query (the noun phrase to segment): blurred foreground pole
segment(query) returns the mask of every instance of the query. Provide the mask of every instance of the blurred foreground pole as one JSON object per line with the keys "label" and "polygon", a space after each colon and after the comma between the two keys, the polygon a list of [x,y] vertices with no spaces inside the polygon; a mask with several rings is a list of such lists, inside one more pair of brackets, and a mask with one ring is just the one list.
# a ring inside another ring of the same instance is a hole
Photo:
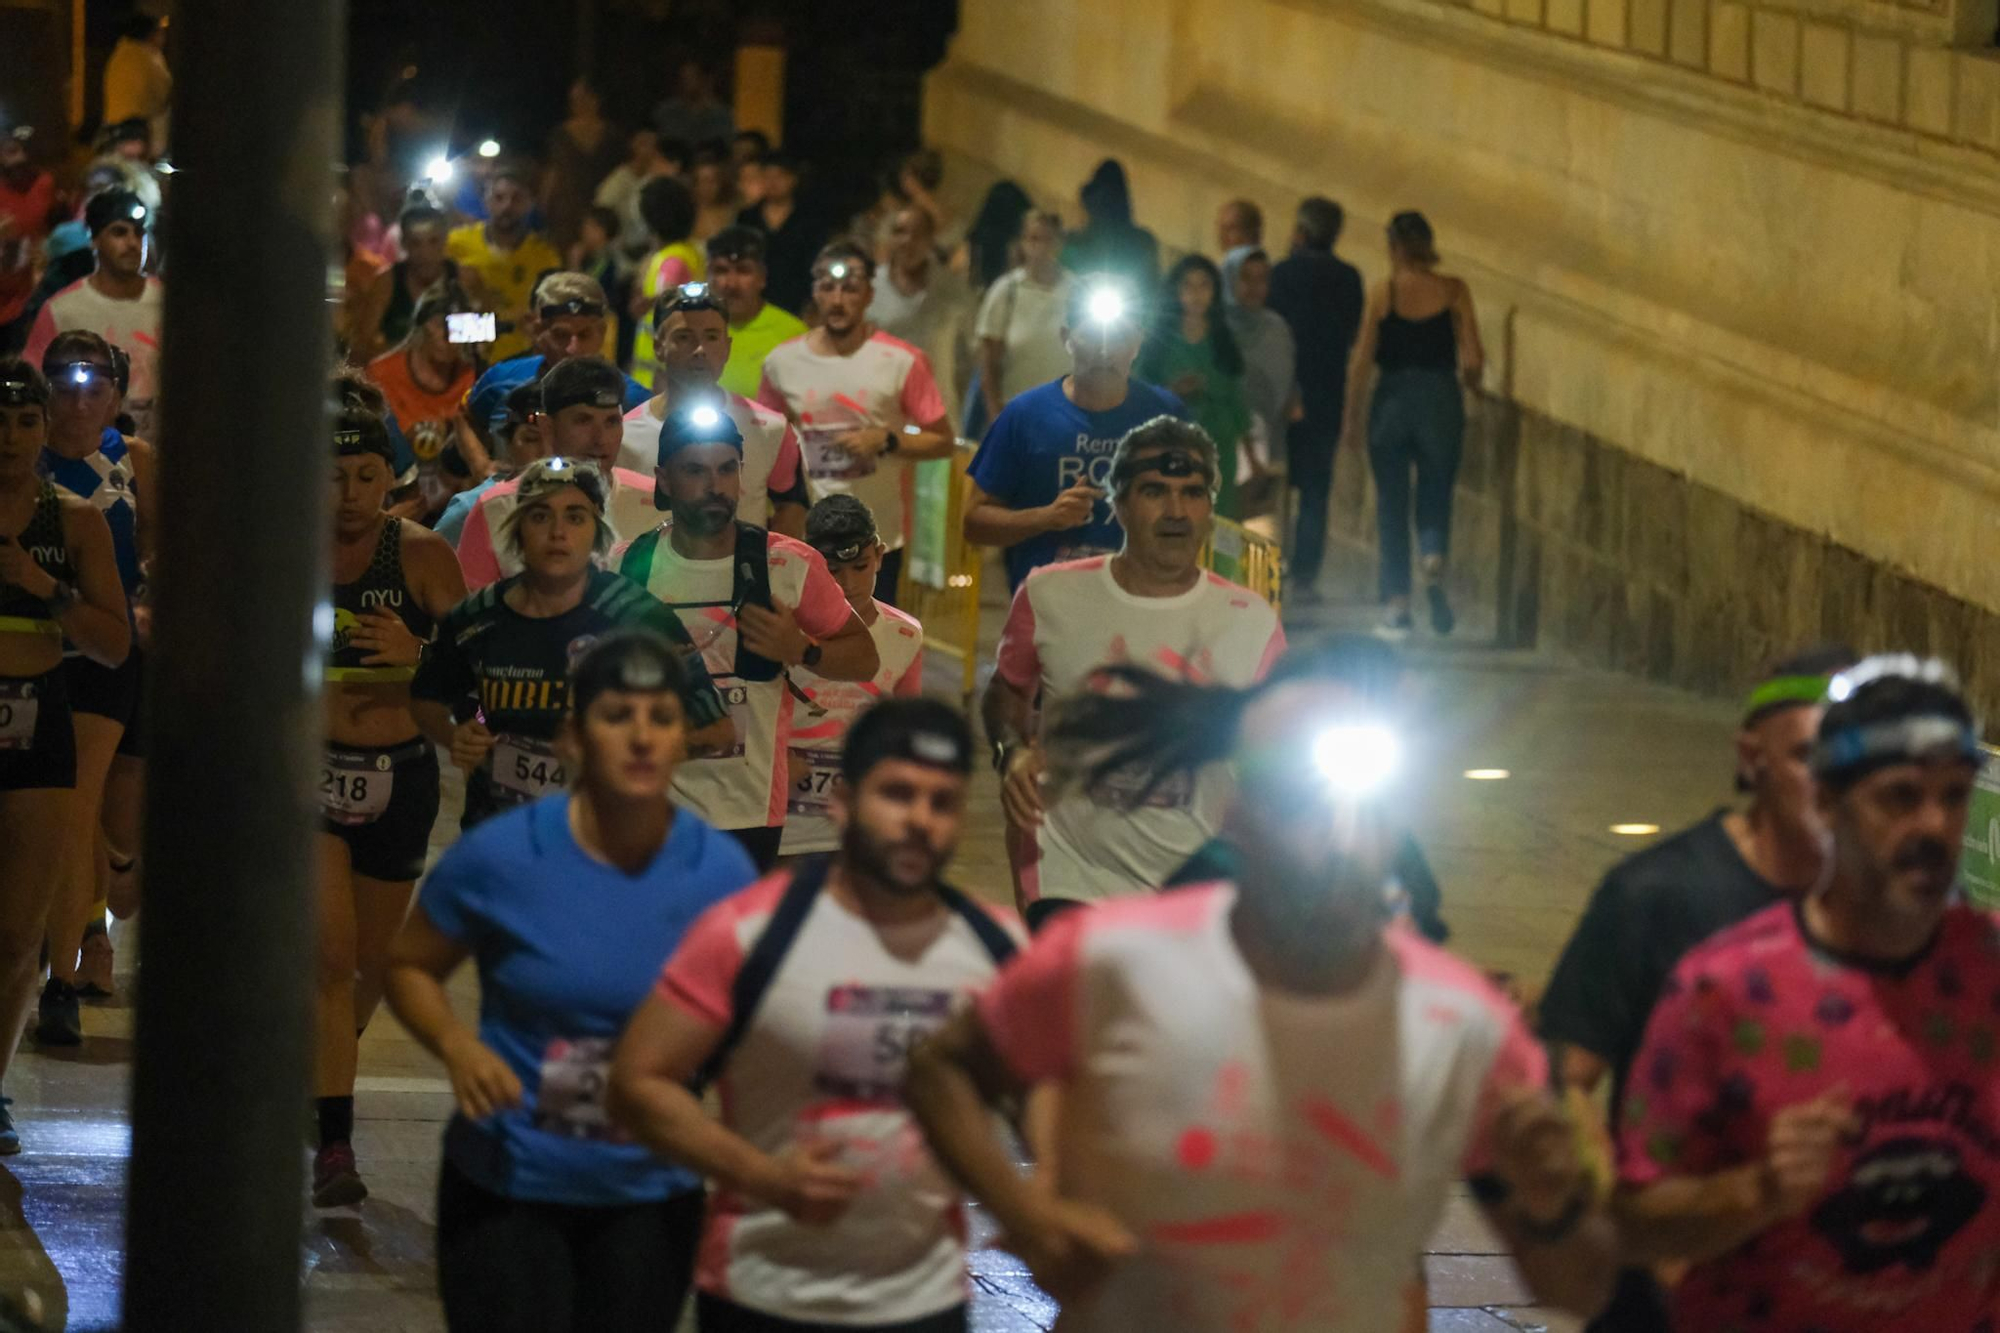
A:
{"label": "blurred foreground pole", "polygon": [[300,1327],[302,1175],[309,1079],[315,816],[311,793],[320,734],[312,609],[322,597],[327,446],[324,407],[330,340],[326,297],[345,14],[343,0],[178,0],[175,16],[174,176],[169,187],[161,429],[162,487],[148,721],[150,747],[125,1289],[126,1328],[136,1332],[287,1333]]}

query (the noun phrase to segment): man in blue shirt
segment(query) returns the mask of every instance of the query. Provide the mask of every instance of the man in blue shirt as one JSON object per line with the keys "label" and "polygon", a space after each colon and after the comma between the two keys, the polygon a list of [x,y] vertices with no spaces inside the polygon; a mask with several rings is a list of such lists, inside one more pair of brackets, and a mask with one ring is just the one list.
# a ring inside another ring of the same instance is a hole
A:
{"label": "man in blue shirt", "polygon": [[[534,289],[535,339],[531,352],[497,363],[479,377],[467,394],[464,413],[492,455],[491,421],[504,412],[507,395],[514,388],[534,380],[564,360],[600,356],[607,336],[607,298],[599,283],[585,274],[565,270],[548,275]],[[652,392],[627,376],[624,406],[627,412],[648,402]]]}
{"label": "man in blue shirt", "polygon": [[971,544],[1005,548],[1010,591],[1040,566],[1119,550],[1123,540],[1107,496],[1109,469],[1118,441],[1134,428],[1162,414],[1187,419],[1187,410],[1176,395],[1131,377],[1146,325],[1135,297],[1116,278],[1096,273],[1072,282],[1062,337],[1071,357],[1071,374],[1016,396],[991,424],[969,471],[974,486],[965,510],[964,533]]}

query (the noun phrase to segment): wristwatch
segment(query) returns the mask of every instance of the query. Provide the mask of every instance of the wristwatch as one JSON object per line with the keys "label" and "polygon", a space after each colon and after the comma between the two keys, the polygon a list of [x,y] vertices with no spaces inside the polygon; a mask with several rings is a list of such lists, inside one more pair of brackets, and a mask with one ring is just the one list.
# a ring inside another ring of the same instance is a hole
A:
{"label": "wristwatch", "polygon": [[995,740],[991,741],[992,764],[995,772],[1004,776],[1007,763],[1010,754],[1017,743],[1004,740]]}
{"label": "wristwatch", "polygon": [[886,426],[881,428],[885,431],[885,442],[883,448],[883,454],[895,454],[900,448],[900,433]]}
{"label": "wristwatch", "polygon": [[810,669],[817,668],[823,656],[823,648],[819,643],[810,641],[801,658],[801,664]]}

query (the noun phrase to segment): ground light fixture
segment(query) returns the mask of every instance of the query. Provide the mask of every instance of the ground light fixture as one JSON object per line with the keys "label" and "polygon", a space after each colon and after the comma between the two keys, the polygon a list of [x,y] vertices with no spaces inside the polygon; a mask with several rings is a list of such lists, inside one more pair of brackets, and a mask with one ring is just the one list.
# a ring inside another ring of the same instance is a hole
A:
{"label": "ground light fixture", "polygon": [[1499,781],[1508,779],[1512,776],[1509,770],[1502,768],[1472,768],[1464,771],[1463,775],[1466,779],[1474,781]]}
{"label": "ground light fixture", "polygon": [[1660,831],[1659,825],[1645,822],[1627,822],[1610,825],[1609,832],[1620,836],[1641,837],[1656,834]]}

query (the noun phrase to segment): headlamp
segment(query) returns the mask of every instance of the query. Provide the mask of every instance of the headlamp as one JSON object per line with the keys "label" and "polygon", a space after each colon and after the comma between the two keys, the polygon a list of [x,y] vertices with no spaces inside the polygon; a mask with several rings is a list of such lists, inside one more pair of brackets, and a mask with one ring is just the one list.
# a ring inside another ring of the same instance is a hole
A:
{"label": "headlamp", "polygon": [[1392,780],[1400,767],[1401,745],[1396,733],[1381,723],[1356,723],[1331,726],[1320,732],[1312,742],[1313,766],[1338,796],[1363,797],[1376,794]]}
{"label": "headlamp", "polygon": [[1118,460],[1109,478],[1113,492],[1120,495],[1142,474],[1152,472],[1170,480],[1198,476],[1204,479],[1212,492],[1216,480],[1209,463],[1196,453],[1178,448],[1154,452],[1140,453],[1136,458],[1126,457]]}
{"label": "headlamp", "polygon": [[689,410],[688,417],[690,424],[698,429],[705,430],[713,428],[719,423],[721,415],[713,406],[701,405]]}
{"label": "headlamp", "polygon": [[836,261],[829,265],[826,271],[828,277],[835,281],[840,281],[845,279],[850,271],[849,265],[843,261]]}
{"label": "headlamp", "polygon": [[497,158],[501,152],[501,146],[497,140],[489,138],[481,142],[477,149],[478,156],[485,159]]}
{"label": "headlamp", "polygon": [[538,308],[539,318],[546,323],[562,317],[579,315],[602,318],[607,311],[603,303],[580,298],[572,298],[558,303],[545,303]]}
{"label": "headlamp", "polygon": [[40,383],[23,376],[17,377],[0,378],[0,406],[14,407],[32,404],[47,407],[47,393]]}
{"label": "headlamp", "polygon": [[1114,287],[1100,286],[1091,292],[1087,298],[1086,311],[1090,321],[1103,328],[1122,322],[1127,312],[1127,304],[1123,293]]}
{"label": "headlamp", "polygon": [[679,285],[676,294],[679,301],[697,301],[709,299],[709,285],[704,282],[690,282]]}
{"label": "headlamp", "polygon": [[1960,688],[1958,677],[1948,664],[1938,659],[1920,659],[1911,653],[1874,655],[1834,676],[1827,684],[1826,698],[1833,703],[1843,702],[1860,688],[1877,680],[1893,677],[1942,686],[1957,693]]}
{"label": "headlamp", "polygon": [[448,156],[441,154],[426,164],[424,175],[428,181],[441,183],[451,181],[454,171],[454,165]]}

